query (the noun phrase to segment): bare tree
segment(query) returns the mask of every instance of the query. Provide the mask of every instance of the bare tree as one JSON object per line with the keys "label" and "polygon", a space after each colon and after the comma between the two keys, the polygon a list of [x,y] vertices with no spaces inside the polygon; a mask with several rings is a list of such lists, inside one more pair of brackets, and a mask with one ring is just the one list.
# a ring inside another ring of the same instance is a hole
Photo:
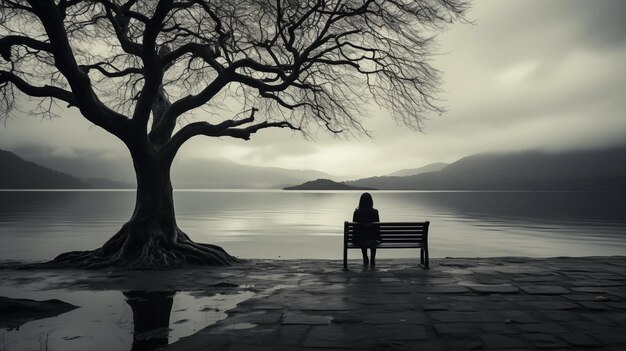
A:
{"label": "bare tree", "polygon": [[417,130],[426,112],[440,110],[435,101],[439,73],[430,65],[432,35],[462,17],[467,8],[465,0],[160,0],[0,0],[0,105],[7,114],[18,105],[18,94],[36,102],[31,112],[48,116],[59,115],[63,108],[77,108],[86,119],[120,139],[130,151],[137,177],[136,205],[130,220],[101,248],[91,251],[65,253],[54,259],[53,264],[94,267],[112,265],[135,266],[167,266],[185,264],[227,264],[237,261],[220,247],[193,242],[176,224],[170,177],[170,165],[181,145],[194,136],[227,137],[247,139],[260,130],[268,128],[285,128],[306,133],[322,128],[333,133],[367,133],[360,122],[359,108],[372,100],[390,110],[395,120]]}

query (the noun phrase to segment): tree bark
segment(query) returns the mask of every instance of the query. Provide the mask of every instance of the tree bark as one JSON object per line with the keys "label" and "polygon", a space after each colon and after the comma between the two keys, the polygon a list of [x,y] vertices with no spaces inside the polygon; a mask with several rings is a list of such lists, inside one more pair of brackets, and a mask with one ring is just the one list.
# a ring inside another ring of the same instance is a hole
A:
{"label": "tree bark", "polygon": [[142,151],[130,148],[137,179],[136,204],[131,218],[119,231],[100,248],[92,251],[67,252],[50,261],[50,265],[94,268],[117,266],[144,268],[158,268],[178,266],[188,264],[211,265],[228,265],[238,261],[219,246],[193,242],[176,224],[172,187],[170,177],[171,157],[160,157],[157,153]]}
{"label": "tree bark", "polygon": [[124,256],[132,255],[139,250],[142,250],[146,243],[153,243],[158,247],[170,247],[176,244],[179,230],[176,224],[173,199],[173,191],[170,178],[170,165],[149,154],[132,152],[137,182],[136,199],[135,208],[130,219],[123,228],[132,233],[124,242],[122,247],[118,247],[118,240],[114,237],[103,246],[103,254],[109,254],[121,249]]}

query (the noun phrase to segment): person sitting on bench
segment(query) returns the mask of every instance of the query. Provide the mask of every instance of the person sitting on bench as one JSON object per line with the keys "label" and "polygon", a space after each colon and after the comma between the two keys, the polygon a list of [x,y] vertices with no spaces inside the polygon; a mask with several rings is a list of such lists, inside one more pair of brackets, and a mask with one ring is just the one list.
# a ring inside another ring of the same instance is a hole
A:
{"label": "person sitting on bench", "polygon": [[[367,265],[371,263],[371,266],[375,266],[376,246],[382,242],[379,225],[371,223],[380,222],[378,210],[373,207],[373,197],[367,192],[361,195],[358,208],[355,209],[353,216],[353,222],[357,222],[358,224],[355,228],[354,236],[352,241],[357,246],[361,247],[363,258],[363,264]],[[371,262],[368,257],[367,252],[367,248],[370,248],[371,254]]]}

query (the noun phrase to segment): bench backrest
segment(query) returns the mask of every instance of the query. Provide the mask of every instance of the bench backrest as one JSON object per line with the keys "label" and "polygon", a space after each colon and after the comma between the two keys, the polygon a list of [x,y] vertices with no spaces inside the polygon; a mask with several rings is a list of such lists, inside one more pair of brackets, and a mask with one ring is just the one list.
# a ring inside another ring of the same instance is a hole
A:
{"label": "bench backrest", "polygon": [[[429,223],[431,222],[428,221],[424,222],[381,222],[377,223],[380,227],[380,232],[384,243],[420,243],[427,242]],[[352,222],[344,222],[344,240],[348,243],[352,243],[352,238],[355,229],[356,223]]]}

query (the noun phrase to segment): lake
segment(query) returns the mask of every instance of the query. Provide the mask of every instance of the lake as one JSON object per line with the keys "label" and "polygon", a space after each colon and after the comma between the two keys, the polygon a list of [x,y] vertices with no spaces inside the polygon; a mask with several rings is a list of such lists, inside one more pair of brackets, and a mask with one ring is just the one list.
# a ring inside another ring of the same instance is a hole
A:
{"label": "lake", "polygon": [[[430,238],[430,257],[566,256],[626,255],[626,192],[490,192],[374,191],[371,195],[383,221],[431,221]],[[178,225],[195,241],[220,245],[236,257],[284,259],[305,258],[341,259],[343,222],[350,219],[361,192],[340,191],[222,190],[182,190],[175,192]],[[0,191],[0,259],[37,260],[53,259],[60,252],[98,248],[130,217],[134,204],[134,191],[91,191]],[[417,249],[411,250],[385,250],[378,253],[379,260],[395,257],[418,257]],[[351,250],[350,257],[357,258],[360,254]]]}

